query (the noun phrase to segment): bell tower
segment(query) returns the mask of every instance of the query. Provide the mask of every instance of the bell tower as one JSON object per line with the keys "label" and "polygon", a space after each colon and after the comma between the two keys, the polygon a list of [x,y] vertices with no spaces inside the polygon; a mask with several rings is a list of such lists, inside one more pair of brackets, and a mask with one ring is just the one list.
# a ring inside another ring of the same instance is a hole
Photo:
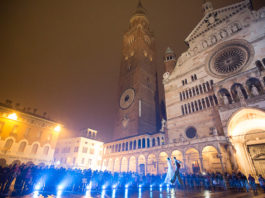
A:
{"label": "bell tower", "polygon": [[155,50],[154,37],[149,28],[149,21],[146,16],[146,12],[140,1],[136,10],[130,19],[128,31],[123,35],[123,43],[122,58],[120,67],[119,86],[118,95],[119,93],[119,106],[114,131],[114,139],[118,139],[131,136],[147,133],[151,133],[156,132],[156,101],[155,97],[156,87],[156,71],[155,56],[154,52]]}

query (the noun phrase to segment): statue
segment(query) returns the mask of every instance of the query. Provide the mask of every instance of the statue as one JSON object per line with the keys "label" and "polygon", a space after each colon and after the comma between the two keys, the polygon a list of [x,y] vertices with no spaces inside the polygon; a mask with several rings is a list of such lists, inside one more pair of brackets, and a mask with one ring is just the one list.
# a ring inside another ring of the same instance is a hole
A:
{"label": "statue", "polygon": [[214,127],[213,126],[212,133],[215,137],[216,136],[218,135],[218,132],[216,128]]}
{"label": "statue", "polygon": [[256,86],[253,85],[251,88],[251,92],[253,96],[258,96],[259,94],[259,92]]}
{"label": "statue", "polygon": [[182,144],[185,140],[185,139],[181,133],[180,135],[180,139],[179,137],[180,142],[182,142]]}
{"label": "statue", "polygon": [[161,124],[161,130],[159,131],[165,132],[166,127],[166,123],[167,123],[165,119],[163,118],[162,117]]}
{"label": "statue", "polygon": [[223,102],[225,105],[229,104],[229,101],[227,96],[225,95],[223,95]]}
{"label": "statue", "polygon": [[240,87],[238,86],[237,85],[236,90],[237,94],[240,100],[244,100],[245,99],[242,91]]}

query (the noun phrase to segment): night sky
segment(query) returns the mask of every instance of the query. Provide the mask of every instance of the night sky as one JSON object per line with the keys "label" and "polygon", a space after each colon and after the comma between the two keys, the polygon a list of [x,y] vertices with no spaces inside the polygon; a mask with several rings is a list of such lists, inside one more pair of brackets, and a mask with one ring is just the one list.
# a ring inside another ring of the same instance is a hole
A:
{"label": "night sky", "polygon": [[[20,103],[22,107],[38,108],[38,115],[47,112],[50,118],[61,123],[68,128],[74,130],[76,135],[78,130],[87,127],[98,130],[101,137],[111,138],[118,102],[118,79],[122,45],[122,35],[128,28],[128,22],[137,5],[138,0],[38,0],[27,1],[15,0],[1,0],[0,5],[0,64],[1,68],[0,85],[0,101],[4,102],[7,98],[16,103]],[[147,10],[147,15],[156,38],[158,74],[162,81],[163,65],[162,57],[168,45],[175,50],[177,57],[187,49],[184,40],[204,15],[201,10],[202,0],[143,0],[142,4]],[[238,0],[212,0],[214,8],[222,7],[240,1]],[[265,5],[265,0],[254,0],[253,5],[255,9]]]}

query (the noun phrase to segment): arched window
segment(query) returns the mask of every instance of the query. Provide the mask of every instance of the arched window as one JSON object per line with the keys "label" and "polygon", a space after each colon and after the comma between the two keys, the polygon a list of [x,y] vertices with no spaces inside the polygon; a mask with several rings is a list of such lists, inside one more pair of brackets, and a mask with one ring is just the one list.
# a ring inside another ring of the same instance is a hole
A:
{"label": "arched window", "polygon": [[125,143],[122,143],[122,151],[126,150],[125,149]]}
{"label": "arched window", "polygon": [[206,85],[207,88],[209,92],[210,88],[211,90],[209,82],[207,80]]}
{"label": "arched window", "polygon": [[187,105],[185,103],[185,114],[189,113],[187,111]]}
{"label": "arched window", "polygon": [[138,142],[138,149],[141,149],[141,139],[139,139]]}
{"label": "arched window", "polygon": [[7,150],[11,149],[12,146],[14,141],[12,139],[8,139],[5,144],[4,147],[5,150]]}
{"label": "arched window", "polygon": [[196,94],[195,91],[195,89],[196,88],[192,87],[193,96],[197,95]]}
{"label": "arched window", "polygon": [[194,80],[197,80],[197,77],[195,73],[194,76]]}
{"label": "arched window", "polygon": [[182,115],[184,115],[184,109],[182,104],[181,107]]}
{"label": "arched window", "polygon": [[195,103],[195,110],[198,111],[198,108],[197,101],[193,102]]}
{"label": "arched window", "polygon": [[157,145],[160,146],[160,137],[157,137]]}
{"label": "arched window", "polygon": [[200,99],[199,101],[198,99],[199,109],[202,110],[202,107]]}
{"label": "arched window", "polygon": [[194,110],[194,106],[193,102],[191,102],[192,112],[196,111]]}
{"label": "arched window", "polygon": [[255,63],[256,67],[260,70],[258,71],[263,71],[264,69],[264,68],[260,60],[257,60]]}
{"label": "arched window", "polygon": [[142,148],[145,148],[145,138],[143,138],[142,141]]}
{"label": "arched window", "polygon": [[204,82],[203,85],[203,91],[206,92],[206,87]]}
{"label": "arched window", "polygon": [[218,105],[218,101],[216,96],[215,95],[213,96],[215,103],[215,105]]}
{"label": "arched window", "polygon": [[207,107],[210,107],[210,105],[208,97],[204,98],[206,99],[206,103]]}
{"label": "arched window", "polygon": [[45,146],[43,152],[44,155],[48,155],[49,151],[49,146]]}
{"label": "arched window", "polygon": [[[227,99],[224,100],[225,97],[226,98],[227,98],[229,105],[230,104],[232,103],[232,98],[228,90],[224,88],[223,88],[219,90],[218,93],[219,97],[223,99],[224,101],[222,102],[225,104],[225,102],[228,102],[226,101],[225,100]],[[215,96],[216,99],[214,100],[218,100],[217,99]]]}
{"label": "arched window", "polygon": [[214,106],[213,97],[211,96],[209,96],[211,106]]}
{"label": "arched window", "polygon": [[126,142],[126,151],[128,151],[128,142]]}
{"label": "arched window", "polygon": [[38,144],[34,144],[31,151],[31,154],[36,154],[38,150]]}
{"label": "arched window", "polygon": [[188,105],[188,112],[191,113],[191,110],[189,102]]}
{"label": "arched window", "polygon": [[186,98],[184,91],[182,93],[183,99],[187,99]]}
{"label": "arched window", "polygon": [[196,92],[198,96],[199,94],[199,90],[197,86],[196,87]]}
{"label": "arched window", "polygon": [[202,87],[203,86],[199,85],[200,92],[202,95],[203,92]]}
{"label": "arched window", "polygon": [[183,94],[179,93],[180,99],[181,102],[182,100],[182,95]]}
{"label": "arched window", "polygon": [[[240,99],[240,95],[244,95],[243,96],[246,100],[248,97],[247,93],[245,89],[242,84],[239,83],[235,83],[231,88],[231,90],[232,96],[235,102],[238,102]],[[238,93],[239,90],[241,93]]]}
{"label": "arched window", "polygon": [[119,153],[121,150],[121,144],[119,144],[118,151]]}
{"label": "arched window", "polygon": [[132,150],[133,147],[131,146],[133,145],[131,140],[130,143],[129,150]]}
{"label": "arched window", "polygon": [[161,140],[162,145],[164,145],[165,144],[164,137],[162,137]]}
{"label": "arched window", "polygon": [[247,87],[252,96],[256,96],[261,94],[263,91],[263,90],[260,80],[256,78],[249,78],[246,82]]}
{"label": "arched window", "polygon": [[152,147],[156,146],[155,138],[153,138],[152,141]]}
{"label": "arched window", "polygon": [[18,151],[19,152],[23,153],[26,147],[26,142],[24,141],[20,143]]}
{"label": "arched window", "polygon": [[151,139],[147,138],[147,148],[151,147],[150,146],[150,140]]}
{"label": "arched window", "polygon": [[203,109],[207,108],[206,107],[205,102],[203,97],[202,102]]}
{"label": "arched window", "polygon": [[134,151],[136,148],[136,140],[134,140],[133,147]]}

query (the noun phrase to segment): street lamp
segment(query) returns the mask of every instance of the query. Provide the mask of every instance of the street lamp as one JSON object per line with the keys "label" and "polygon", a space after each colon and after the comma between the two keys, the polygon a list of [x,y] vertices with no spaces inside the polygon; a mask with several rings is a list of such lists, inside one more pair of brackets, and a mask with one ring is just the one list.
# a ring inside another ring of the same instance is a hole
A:
{"label": "street lamp", "polygon": [[12,113],[8,115],[7,118],[13,120],[17,121],[18,118],[16,113]]}
{"label": "street lamp", "polygon": [[54,129],[55,132],[60,132],[61,130],[61,126],[59,125],[57,125]]}

